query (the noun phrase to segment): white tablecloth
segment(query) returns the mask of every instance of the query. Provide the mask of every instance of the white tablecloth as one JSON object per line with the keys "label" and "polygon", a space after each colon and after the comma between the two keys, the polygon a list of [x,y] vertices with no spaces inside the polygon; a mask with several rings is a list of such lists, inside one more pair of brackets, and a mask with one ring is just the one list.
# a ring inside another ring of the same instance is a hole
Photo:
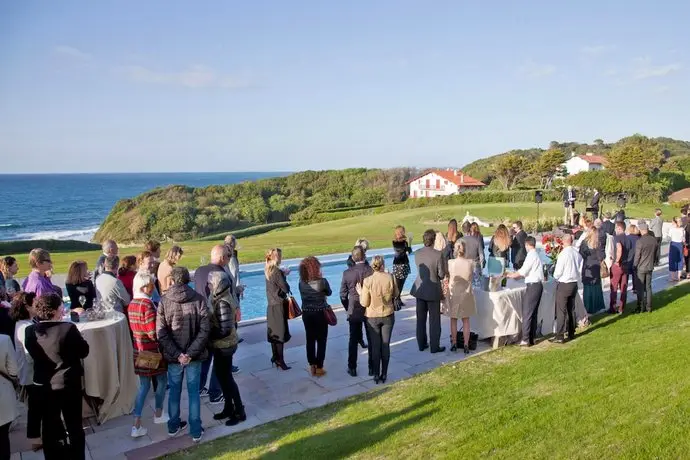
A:
{"label": "white tablecloth", "polygon": [[112,418],[131,413],[138,388],[138,381],[134,372],[133,359],[133,349],[128,324],[124,315],[117,312],[113,319],[75,323],[89,345],[90,349],[89,354],[84,361],[85,385],[85,391],[88,396],[98,398],[103,401],[98,410],[98,419],[101,423]]}
{"label": "white tablecloth", "polygon": [[[526,288],[523,281],[508,280],[507,287],[495,292],[489,292],[478,289],[474,291],[477,309],[477,315],[471,318],[471,330],[479,335],[480,339],[495,337],[505,337],[516,336],[521,332],[522,316],[522,304],[525,298]],[[555,325],[555,299],[556,281],[550,280],[544,284],[544,290],[538,312],[538,325],[537,336],[553,333]],[[575,305],[576,321],[580,321],[587,316],[581,296],[578,291]]]}

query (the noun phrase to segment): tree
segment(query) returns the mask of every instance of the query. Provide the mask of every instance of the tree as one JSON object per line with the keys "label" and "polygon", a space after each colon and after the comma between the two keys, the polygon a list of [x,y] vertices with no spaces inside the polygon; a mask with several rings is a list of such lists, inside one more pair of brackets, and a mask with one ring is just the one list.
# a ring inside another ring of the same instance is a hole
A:
{"label": "tree", "polygon": [[507,189],[511,189],[519,180],[525,176],[528,170],[528,162],[524,157],[514,153],[510,153],[500,157],[493,163],[493,169],[497,178],[503,185]]}
{"label": "tree", "polygon": [[540,179],[542,189],[543,188],[550,188],[554,177],[560,174],[563,174],[565,169],[563,165],[566,159],[565,154],[559,149],[552,149],[544,153],[537,161],[533,163],[532,173]]}
{"label": "tree", "polygon": [[604,141],[603,140],[598,138],[594,140],[594,144],[598,147],[602,147],[604,143]]}
{"label": "tree", "polygon": [[663,158],[661,146],[656,142],[644,136],[638,134],[621,140],[609,153],[607,169],[619,180],[624,180],[642,176],[646,177],[648,174],[658,170],[661,164]]}
{"label": "tree", "polygon": [[560,145],[558,141],[551,141],[549,144],[549,149],[552,150],[557,149],[561,146]]}

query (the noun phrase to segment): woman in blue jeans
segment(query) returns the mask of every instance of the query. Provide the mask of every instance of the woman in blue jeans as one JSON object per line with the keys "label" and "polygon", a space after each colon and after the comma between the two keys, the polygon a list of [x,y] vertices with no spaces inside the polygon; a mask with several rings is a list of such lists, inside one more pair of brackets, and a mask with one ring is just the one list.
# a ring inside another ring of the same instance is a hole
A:
{"label": "woman in blue jeans", "polygon": [[139,376],[140,382],[139,389],[135,400],[134,417],[134,424],[131,429],[131,437],[136,438],[147,435],[147,429],[141,425],[141,419],[146,400],[152,382],[155,378],[157,384],[155,388],[155,405],[154,424],[166,424],[169,418],[163,414],[163,405],[165,397],[167,378],[167,366],[159,351],[159,346],[156,335],[156,310],[152,301],[151,296],[155,289],[155,278],[149,272],[141,271],[135,275],[133,283],[133,299],[127,308],[130,326],[133,338],[135,373]]}

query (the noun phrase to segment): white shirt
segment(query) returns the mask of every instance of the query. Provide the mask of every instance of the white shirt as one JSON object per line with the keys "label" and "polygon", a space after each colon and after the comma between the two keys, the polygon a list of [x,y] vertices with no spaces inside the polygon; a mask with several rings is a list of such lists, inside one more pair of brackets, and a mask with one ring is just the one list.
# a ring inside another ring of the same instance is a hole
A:
{"label": "white shirt", "polygon": [[536,249],[530,249],[528,252],[522,267],[517,272],[525,279],[525,283],[529,284],[533,283],[544,282],[543,266],[542,262]]}
{"label": "white shirt", "polygon": [[16,358],[18,369],[18,375],[19,383],[24,386],[33,384],[33,377],[34,373],[33,368],[33,360],[31,356],[28,352],[25,345],[25,332],[27,327],[32,324],[32,320],[20,320],[15,327],[15,336]]}
{"label": "white shirt", "polygon": [[672,227],[669,231],[669,235],[671,242],[682,243],[684,242],[685,237],[685,233],[684,228],[680,227]]}
{"label": "white shirt", "polygon": [[569,283],[578,282],[582,269],[583,261],[582,257],[579,253],[572,245],[563,249],[557,259],[554,275],[554,277],[558,282],[565,283]]}

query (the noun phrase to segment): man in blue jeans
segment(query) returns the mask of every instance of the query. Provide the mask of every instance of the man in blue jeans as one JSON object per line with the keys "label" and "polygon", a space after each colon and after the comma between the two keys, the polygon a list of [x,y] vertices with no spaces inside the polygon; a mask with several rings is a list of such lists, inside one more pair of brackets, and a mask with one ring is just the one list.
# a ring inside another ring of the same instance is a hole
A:
{"label": "man in blue jeans", "polygon": [[210,322],[205,298],[189,287],[190,277],[188,270],[183,267],[174,267],[171,276],[174,285],[163,296],[158,308],[156,331],[163,356],[168,362],[168,379],[169,389],[168,402],[169,408],[168,435],[174,437],[187,426],[187,422],[180,420],[180,402],[183,376],[186,371],[189,406],[189,431],[194,441],[199,442],[202,438],[204,431],[201,425],[200,406],[200,386],[202,363],[208,356],[207,346],[210,329]]}

